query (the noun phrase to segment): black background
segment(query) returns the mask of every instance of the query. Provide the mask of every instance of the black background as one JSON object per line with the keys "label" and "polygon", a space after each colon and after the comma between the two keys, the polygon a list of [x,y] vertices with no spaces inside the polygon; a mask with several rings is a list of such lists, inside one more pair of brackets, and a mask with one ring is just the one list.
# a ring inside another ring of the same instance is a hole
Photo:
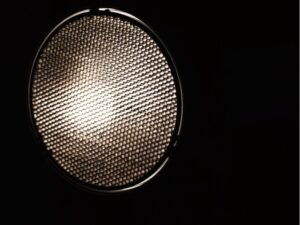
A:
{"label": "black background", "polygon": [[145,186],[133,192],[115,196],[100,196],[81,191],[63,180],[46,163],[34,141],[27,114],[26,95],[27,82],[32,62],[39,46],[50,30],[63,19],[73,13],[89,7],[89,1],[69,0],[27,1],[11,1],[9,5],[2,5],[2,43],[4,51],[2,86],[4,91],[2,112],[8,114],[3,117],[4,140],[2,150],[3,179],[2,203],[6,210],[2,212],[10,225],[20,220],[22,224],[112,224],[165,225],[264,224],[275,224],[294,225],[298,224],[298,69],[298,1],[269,2],[265,1],[155,1],[113,1],[95,1],[99,7],[111,7],[129,12],[144,21],[158,33],[174,57],[181,75],[184,93],[184,120],[182,137],[173,158],[156,178]]}

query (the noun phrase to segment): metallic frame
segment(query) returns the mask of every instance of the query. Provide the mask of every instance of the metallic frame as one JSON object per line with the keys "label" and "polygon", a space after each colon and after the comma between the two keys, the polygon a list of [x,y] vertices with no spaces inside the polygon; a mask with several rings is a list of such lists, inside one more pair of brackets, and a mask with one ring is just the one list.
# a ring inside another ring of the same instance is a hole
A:
{"label": "metallic frame", "polygon": [[[40,46],[34,59],[31,69],[28,84],[28,109],[31,126],[39,147],[43,149],[50,164],[65,178],[71,183],[85,190],[104,194],[117,193],[123,192],[135,189],[143,185],[153,178],[157,174],[158,174],[168,161],[173,148],[177,145],[178,138],[181,132],[183,113],[183,98],[181,81],[175,63],[165,45],[155,32],[146,24],[131,14],[111,8],[100,8],[96,9],[89,9],[78,12],[70,16],[65,19],[52,29],[52,30],[46,37]],[[145,174],[139,179],[127,185],[112,187],[102,187],[90,184],[80,180],[76,177],[71,175],[60,166],[52,156],[51,151],[47,150],[41,136],[38,131],[33,114],[32,103],[31,101],[32,97],[32,80],[38,58],[48,40],[54,35],[59,28],[68,22],[84,15],[107,15],[121,17],[139,27],[147,33],[156,43],[166,58],[170,67],[175,82],[177,99],[177,117],[174,132],[172,135],[170,143],[162,158],[159,161],[149,172]]]}

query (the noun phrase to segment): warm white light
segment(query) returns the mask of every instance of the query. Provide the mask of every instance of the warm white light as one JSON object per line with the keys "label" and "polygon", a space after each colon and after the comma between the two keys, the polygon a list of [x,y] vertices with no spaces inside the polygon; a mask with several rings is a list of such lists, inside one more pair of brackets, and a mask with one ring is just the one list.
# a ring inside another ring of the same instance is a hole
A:
{"label": "warm white light", "polygon": [[114,119],[114,106],[113,104],[114,100],[111,94],[105,89],[98,86],[88,86],[84,84],[77,87],[76,89],[68,90],[66,94],[65,107],[62,113],[64,120],[66,120],[66,123],[70,123],[72,128],[77,131],[83,132],[90,132],[94,129],[105,129],[110,123],[110,121]]}

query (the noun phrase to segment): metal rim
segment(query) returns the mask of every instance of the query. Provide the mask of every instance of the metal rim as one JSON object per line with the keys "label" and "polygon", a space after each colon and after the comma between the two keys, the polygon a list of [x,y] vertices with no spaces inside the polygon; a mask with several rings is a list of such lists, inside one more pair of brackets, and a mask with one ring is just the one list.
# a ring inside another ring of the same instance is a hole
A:
{"label": "metal rim", "polygon": [[[174,61],[162,40],[158,36],[149,26],[139,19],[128,13],[118,10],[110,8],[101,8],[91,10],[89,9],[78,12],[68,17],[55,26],[42,42],[36,54],[31,68],[28,85],[28,105],[29,117],[33,133],[37,142],[38,146],[42,148],[46,155],[48,163],[57,170],[56,171],[71,183],[85,190],[104,194],[117,193],[133,190],[143,185],[149,181],[160,172],[167,162],[172,151],[176,145],[182,128],[183,108],[183,102],[182,87],[178,71]],[[177,108],[176,123],[169,145],[161,158],[151,170],[143,175],[141,178],[128,184],[114,187],[103,187],[87,183],[74,176],[73,176],[63,169],[54,158],[49,150],[47,150],[42,137],[39,132],[34,119],[31,98],[32,100],[32,88],[33,76],[36,66],[37,60],[49,39],[65,24],[84,15],[107,15],[119,17],[129,21],[143,30],[154,40],[165,57],[171,70],[174,80],[177,98]]]}

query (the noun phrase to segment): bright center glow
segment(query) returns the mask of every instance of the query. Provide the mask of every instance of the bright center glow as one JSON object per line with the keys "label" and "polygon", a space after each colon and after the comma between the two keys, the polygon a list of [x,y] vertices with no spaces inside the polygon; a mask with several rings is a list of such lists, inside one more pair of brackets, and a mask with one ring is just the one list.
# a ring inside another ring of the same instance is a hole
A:
{"label": "bright center glow", "polygon": [[65,106],[65,110],[62,112],[64,120],[68,123],[72,124],[72,128],[77,131],[86,132],[90,132],[94,129],[104,128],[109,126],[110,122],[113,118],[114,110],[113,103],[114,101],[112,95],[107,91],[100,87],[91,87],[84,84],[80,87],[75,88],[77,89],[67,91],[66,96],[67,98]]}

